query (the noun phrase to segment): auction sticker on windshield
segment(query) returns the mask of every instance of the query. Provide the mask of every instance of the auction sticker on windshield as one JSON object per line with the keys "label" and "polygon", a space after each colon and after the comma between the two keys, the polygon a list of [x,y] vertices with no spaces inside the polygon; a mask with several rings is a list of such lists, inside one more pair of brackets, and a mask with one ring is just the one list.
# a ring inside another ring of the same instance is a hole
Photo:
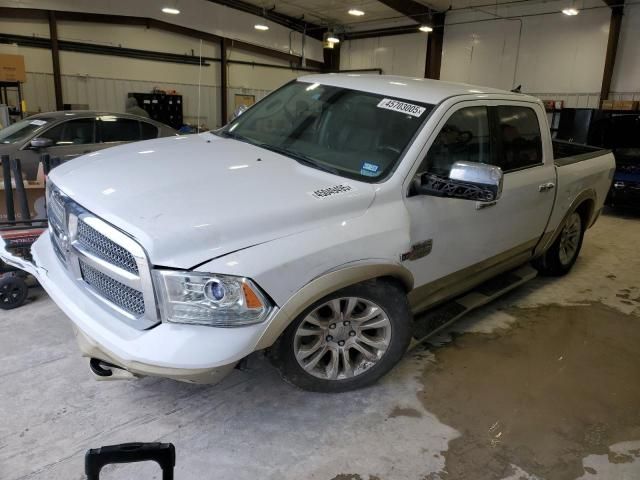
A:
{"label": "auction sticker on windshield", "polygon": [[403,102],[396,100],[385,98],[378,103],[377,107],[395,111],[411,115],[415,117],[419,117],[425,112],[426,108],[421,106]]}

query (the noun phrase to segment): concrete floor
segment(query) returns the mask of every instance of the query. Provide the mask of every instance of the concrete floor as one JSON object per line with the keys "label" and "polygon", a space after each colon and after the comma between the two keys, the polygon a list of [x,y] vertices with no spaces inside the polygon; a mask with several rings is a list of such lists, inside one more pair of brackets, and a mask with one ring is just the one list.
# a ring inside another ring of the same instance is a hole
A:
{"label": "concrete floor", "polygon": [[[129,382],[95,382],[88,372],[86,360],[79,358],[68,321],[42,291],[34,290],[32,303],[12,312],[0,312],[0,479],[83,479],[83,454],[87,448],[129,441],[173,441],[177,450],[176,479],[450,480],[455,479],[640,479],[640,217],[607,213],[587,235],[582,254],[571,275],[561,279],[537,279],[466,318],[447,333],[407,354],[403,362],[377,386],[342,395],[321,395],[299,391],[281,381],[272,365],[258,357],[248,372],[235,371],[219,386],[197,386],[150,378]],[[105,468],[104,479],[159,478],[159,469],[150,463]]]}

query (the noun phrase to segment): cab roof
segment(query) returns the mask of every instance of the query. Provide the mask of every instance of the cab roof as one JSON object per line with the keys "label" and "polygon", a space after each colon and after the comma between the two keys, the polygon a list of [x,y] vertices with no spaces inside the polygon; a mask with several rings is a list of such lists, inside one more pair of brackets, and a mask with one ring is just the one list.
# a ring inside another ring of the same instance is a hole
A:
{"label": "cab roof", "polygon": [[475,95],[490,94],[539,102],[537,98],[526,95],[493,88],[422,78],[416,78],[392,75],[385,75],[350,73],[338,73],[334,74],[323,74],[302,76],[297,80],[305,82],[321,84],[357,90],[430,104],[437,104],[450,97],[464,95]]}

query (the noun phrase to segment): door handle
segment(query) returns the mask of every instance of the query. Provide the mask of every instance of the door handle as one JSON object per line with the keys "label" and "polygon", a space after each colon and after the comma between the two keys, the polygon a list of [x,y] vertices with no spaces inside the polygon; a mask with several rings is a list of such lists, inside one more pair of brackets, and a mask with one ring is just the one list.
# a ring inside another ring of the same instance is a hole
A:
{"label": "door handle", "polygon": [[552,189],[555,188],[555,184],[551,182],[548,183],[540,184],[538,188],[539,192],[544,192]]}

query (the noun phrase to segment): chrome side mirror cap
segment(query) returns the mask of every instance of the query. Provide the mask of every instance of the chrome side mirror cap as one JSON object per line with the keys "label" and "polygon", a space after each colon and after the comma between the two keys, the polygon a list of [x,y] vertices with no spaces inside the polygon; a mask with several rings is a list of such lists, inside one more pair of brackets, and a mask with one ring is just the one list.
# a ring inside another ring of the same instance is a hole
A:
{"label": "chrome side mirror cap", "polygon": [[503,182],[503,172],[499,167],[475,162],[458,161],[452,164],[448,178],[427,172],[421,176],[413,186],[413,191],[418,194],[443,197],[457,198],[488,203],[494,203],[501,197]]}
{"label": "chrome side mirror cap", "polygon": [[[449,179],[459,183],[459,191],[457,197],[490,202],[498,200],[501,197],[503,184],[503,173],[500,167],[481,163],[457,161],[452,166],[449,175]],[[469,191],[465,192],[463,187],[467,187]],[[469,194],[468,198],[465,194]]]}
{"label": "chrome side mirror cap", "polygon": [[247,110],[248,110],[249,107],[246,105],[239,105],[235,110],[232,116],[232,120],[238,117]]}
{"label": "chrome side mirror cap", "polygon": [[34,137],[30,142],[30,146],[35,149],[45,148],[49,147],[53,145],[53,141],[51,139],[43,137]]}

